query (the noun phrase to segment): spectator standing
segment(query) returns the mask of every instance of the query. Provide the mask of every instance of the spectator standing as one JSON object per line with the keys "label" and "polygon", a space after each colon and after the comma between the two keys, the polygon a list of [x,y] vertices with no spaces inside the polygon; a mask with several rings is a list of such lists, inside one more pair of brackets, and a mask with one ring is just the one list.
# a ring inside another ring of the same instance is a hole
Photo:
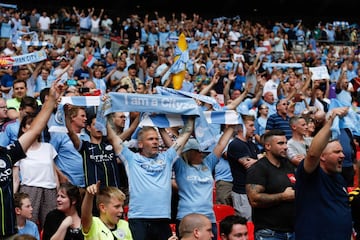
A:
{"label": "spectator standing", "polygon": [[18,118],[8,122],[7,124],[3,126],[3,132],[2,136],[0,140],[0,146],[4,146],[4,147],[15,142],[18,138],[20,123],[25,116],[28,115],[34,115],[38,109],[38,105],[36,99],[32,97],[28,96],[24,96],[26,97],[22,98],[19,110],[19,116]]}
{"label": "spectator standing", "polygon": [[[14,164],[13,170],[14,192],[20,191],[28,194],[31,202],[33,203],[33,215],[31,220],[39,224],[39,229],[42,229],[47,213],[54,209],[56,206],[56,195],[59,184],[54,161],[57,154],[52,144],[40,142],[37,138],[26,152],[27,156]],[[27,131],[34,118],[34,117],[28,115],[23,118],[20,124],[19,131],[19,137]]]}
{"label": "spectator standing", "polygon": [[246,177],[246,190],[252,210],[252,219],[255,227],[254,231],[256,239],[266,239],[279,240],[283,239],[294,240],[295,238],[294,232],[295,214],[295,193],[294,189],[295,183],[295,175],[294,168],[286,157],[287,143],[285,133],[281,130],[269,130],[264,135],[264,146],[266,155],[249,168]]}
{"label": "spectator standing", "polygon": [[255,130],[254,134],[255,140],[260,151],[261,153],[263,150],[263,143],[261,139],[262,135],[265,133],[266,125],[269,114],[269,107],[265,104],[264,103],[259,106],[258,105],[257,116],[255,120]]}
{"label": "spectator standing", "polygon": [[31,14],[29,15],[29,19],[28,26],[30,27],[29,30],[32,31],[36,31],[38,29],[38,25],[37,24],[39,20],[40,16],[40,14],[38,13],[36,8],[35,8],[31,10]]}
{"label": "spectator standing", "polygon": [[[81,219],[82,232],[84,233],[85,239],[112,239],[115,237],[116,239],[131,240],[133,239],[129,227],[128,222],[120,218],[123,213],[123,207],[125,198],[125,194],[115,187],[107,187],[103,189],[100,189],[100,182],[97,182],[97,184],[93,184],[87,187],[87,190],[82,204]],[[100,213],[99,217],[92,216],[93,203],[95,194],[96,196],[96,206]]]}
{"label": "spectator standing", "polygon": [[197,140],[193,138],[188,140],[182,151],[182,158],[175,162],[173,167],[178,188],[179,199],[177,215],[178,224],[184,216],[193,212],[201,213],[207,216],[211,220],[213,227],[213,232],[214,236],[217,236],[217,230],[215,214],[213,208],[213,200],[212,195],[214,184],[213,173],[218,162],[233,133],[234,126],[227,126],[217,143],[209,154],[205,158],[199,148],[199,144]]}
{"label": "spectator standing", "polygon": [[12,90],[14,80],[16,79],[15,76],[13,69],[13,67],[8,67],[0,70],[1,72],[1,81],[0,90],[1,94],[4,99],[8,99],[12,98],[13,91]]}
{"label": "spectator standing", "polygon": [[[85,187],[85,181],[82,157],[78,151],[76,150],[67,133],[57,132],[50,132],[51,138],[50,142],[54,147],[58,154],[55,160],[56,165],[60,171],[58,171],[60,183],[67,182],[71,182],[74,186]],[[85,127],[87,118],[86,117],[85,107],[72,107],[69,115],[71,119],[71,126],[74,131],[78,134],[81,139],[85,140],[89,140],[89,136],[85,133],[83,128]]]}
{"label": "spectator standing", "polygon": [[91,33],[95,34],[97,36],[100,32],[100,24],[101,20],[104,10],[105,9],[101,9],[100,12],[99,16],[97,16],[94,14],[91,19],[91,27],[90,29]]}
{"label": "spectator standing", "polygon": [[[159,153],[159,142],[158,133],[156,129],[152,127],[144,127],[139,131],[137,136],[139,153],[135,153],[121,143],[121,138],[116,135],[108,123],[108,138],[113,145],[115,152],[125,164],[129,181],[129,189],[130,193],[128,221],[134,239],[140,240],[151,239],[156,239],[167,240],[172,234],[169,224],[171,213],[171,183],[172,167],[178,155],[190,136],[193,130],[194,118],[189,118],[182,132],[176,140],[172,147],[163,152]],[[143,181],[147,181],[145,185]],[[160,130],[165,132],[165,129]],[[145,198],[148,201],[144,202]]]}
{"label": "spectator standing", "polygon": [[[8,116],[12,119],[13,119],[17,118],[19,114],[19,110],[22,98],[26,96],[27,94],[27,85],[26,80],[20,79],[16,79],[13,84],[13,97],[9,99],[8,98],[6,102],[8,109]],[[28,70],[23,70],[26,71]]]}
{"label": "spectator standing", "polygon": [[138,85],[143,82],[137,75],[137,68],[135,64],[133,64],[128,67],[128,76],[122,78],[120,82],[121,87],[122,86],[127,85],[128,87],[128,92],[133,93],[135,93]]}
{"label": "spectator standing", "polygon": [[287,143],[287,158],[288,156],[290,162],[294,165],[295,169],[298,166],[301,161],[305,159],[307,152],[312,140],[312,137],[306,137],[306,134],[308,130],[308,126],[306,120],[301,116],[293,116],[295,117],[291,117],[289,123],[291,127],[292,131],[292,136]]}
{"label": "spectator standing", "polygon": [[0,97],[0,137],[1,135],[2,130],[3,132],[3,128],[4,124],[9,121],[9,119],[7,115],[7,108],[5,99]]}
{"label": "spectator standing", "polygon": [[108,88],[112,91],[114,91],[119,87],[120,87],[121,80],[125,77],[128,76],[128,71],[127,73],[126,67],[127,65],[125,60],[121,59],[118,58],[117,60],[116,70],[110,77],[108,84]]}
{"label": "spectator standing", "polygon": [[287,139],[291,139],[292,133],[289,123],[290,118],[287,113],[288,113],[287,108],[288,110],[288,102],[286,99],[282,99],[276,102],[276,113],[269,116],[266,126],[266,131],[270,130],[279,129],[284,131]]}
{"label": "spectator standing", "polygon": [[79,12],[75,6],[73,6],[73,10],[75,13],[78,20],[78,23],[80,28],[80,32],[82,33],[86,33],[90,31],[91,23],[91,18],[93,14],[95,9],[94,8],[88,9],[88,15],[86,15],[85,10],[82,10],[79,14]]}
{"label": "spectator standing", "polygon": [[315,136],[310,146],[307,154],[305,160],[301,162],[297,168],[296,175],[296,219],[295,232],[297,239],[351,239],[352,227],[352,220],[348,194],[346,190],[346,183],[341,175],[342,163],[344,156],[342,147],[339,141],[335,140],[329,141],[331,137],[331,127],[336,116],[341,117],[347,115],[348,107],[336,108],[332,109],[325,124],[322,128]]}
{"label": "spectator standing", "polygon": [[228,148],[227,153],[233,178],[233,186],[231,196],[232,196],[233,206],[235,209],[237,215],[244,217],[249,221],[251,221],[251,207],[248,200],[245,187],[247,171],[257,160],[260,152],[256,145],[252,141],[254,134],[255,129],[254,124],[255,117],[248,115],[242,115],[243,124],[238,124],[235,138],[230,142]]}
{"label": "spectator standing", "polygon": [[43,11],[42,15],[39,18],[37,26],[40,31],[45,32],[47,33],[50,29],[51,20],[49,16],[48,16],[46,11]]}
{"label": "spectator standing", "polygon": [[266,91],[268,92],[264,92],[262,99],[262,103],[266,105],[268,108],[268,116],[269,116],[276,113],[276,106],[277,102],[275,100],[274,94],[270,91]]}
{"label": "spectator standing", "polygon": [[10,145],[6,148],[0,148],[0,154],[3,164],[1,172],[2,177],[1,192],[4,193],[0,196],[2,204],[0,206],[0,227],[1,225],[0,237],[5,239],[8,238],[12,238],[16,231],[16,221],[13,198],[12,170],[11,170],[13,163],[25,157],[25,153],[38,136],[40,135],[42,130],[46,125],[55,106],[59,95],[56,91],[56,88],[60,90],[61,85],[56,86],[53,84],[50,90],[50,93],[41,110],[32,123],[29,130],[20,137],[14,144]]}
{"label": "spectator standing", "polygon": [[113,22],[111,18],[106,14],[104,14],[104,18],[101,21],[101,27],[104,32],[105,35],[104,36],[108,38],[109,38],[110,33],[111,34]]}

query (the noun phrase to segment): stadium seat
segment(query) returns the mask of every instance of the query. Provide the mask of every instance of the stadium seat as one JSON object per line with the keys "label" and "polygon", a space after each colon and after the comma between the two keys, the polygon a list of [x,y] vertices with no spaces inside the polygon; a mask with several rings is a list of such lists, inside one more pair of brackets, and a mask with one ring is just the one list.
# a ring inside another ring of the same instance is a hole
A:
{"label": "stadium seat", "polygon": [[218,231],[218,234],[217,239],[220,240],[219,224],[221,220],[222,220],[227,216],[236,214],[235,213],[235,209],[231,206],[223,204],[214,204],[214,206],[213,207],[216,219],[216,223]]}
{"label": "stadium seat", "polygon": [[129,206],[127,205],[123,207],[124,212],[123,213],[124,220],[128,221],[126,220],[128,220],[128,216]]}
{"label": "stadium seat", "polygon": [[254,234],[254,226],[253,222],[249,221],[248,223],[247,221],[248,233],[248,240],[253,240],[255,239]]}
{"label": "stadium seat", "polygon": [[231,206],[223,204],[214,204],[214,206],[213,207],[217,223],[218,222],[219,222],[227,216],[236,214],[235,213],[235,209]]}

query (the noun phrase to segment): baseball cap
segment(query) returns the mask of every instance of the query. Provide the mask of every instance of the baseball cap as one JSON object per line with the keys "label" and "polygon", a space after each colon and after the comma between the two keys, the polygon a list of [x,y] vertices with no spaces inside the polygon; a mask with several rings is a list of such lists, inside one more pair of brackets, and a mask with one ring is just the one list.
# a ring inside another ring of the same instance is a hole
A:
{"label": "baseball cap", "polygon": [[199,151],[200,147],[198,141],[194,138],[190,138],[185,145],[182,151],[182,153],[186,152],[190,150],[195,150]]}
{"label": "baseball cap", "polygon": [[61,56],[59,60],[60,61],[69,61],[69,59],[65,56]]}

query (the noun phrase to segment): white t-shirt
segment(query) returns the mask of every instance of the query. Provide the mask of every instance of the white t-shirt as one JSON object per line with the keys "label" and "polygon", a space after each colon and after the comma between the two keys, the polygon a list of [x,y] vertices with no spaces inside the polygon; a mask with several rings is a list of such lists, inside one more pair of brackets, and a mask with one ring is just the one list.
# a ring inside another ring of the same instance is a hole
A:
{"label": "white t-shirt", "polygon": [[50,189],[56,188],[56,183],[54,163],[54,159],[57,155],[56,151],[52,145],[48,143],[40,143],[40,147],[36,149],[29,148],[29,149],[26,153],[27,157],[17,162],[16,162],[14,166],[20,166],[21,185],[40,187]]}
{"label": "white t-shirt", "polygon": [[38,23],[40,24],[40,30],[49,30],[50,28],[51,21],[49,17],[43,17],[42,15],[39,19]]}

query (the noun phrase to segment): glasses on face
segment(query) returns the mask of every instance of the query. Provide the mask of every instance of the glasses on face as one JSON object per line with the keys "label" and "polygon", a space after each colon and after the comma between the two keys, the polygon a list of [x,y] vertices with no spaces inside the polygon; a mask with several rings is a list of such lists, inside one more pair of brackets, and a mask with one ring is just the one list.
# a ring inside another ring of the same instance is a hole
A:
{"label": "glasses on face", "polygon": [[267,107],[260,107],[260,110],[265,109],[270,109]]}

